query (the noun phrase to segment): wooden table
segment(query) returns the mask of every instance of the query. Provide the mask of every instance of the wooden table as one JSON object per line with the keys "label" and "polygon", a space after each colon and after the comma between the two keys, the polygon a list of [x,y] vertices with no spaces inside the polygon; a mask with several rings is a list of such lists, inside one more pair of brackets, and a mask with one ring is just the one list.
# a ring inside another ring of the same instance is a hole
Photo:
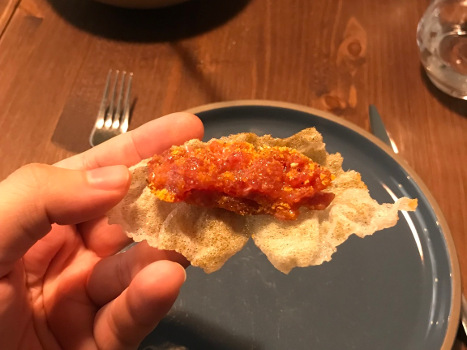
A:
{"label": "wooden table", "polygon": [[[456,100],[441,93],[428,81],[420,66],[415,36],[417,23],[428,4],[427,0],[404,1],[338,0],[238,0],[234,1],[204,0],[162,10],[131,11],[110,7],[86,0],[0,0],[0,155],[1,159],[0,180],[25,163],[33,162],[51,163],[87,148],[87,138],[95,117],[108,68],[134,71],[134,104],[131,127],[135,127],[155,117],[213,102],[243,99],[263,99],[291,102],[329,111],[368,130],[368,104],[377,106],[402,155],[423,180],[438,202],[451,229],[463,274],[467,275],[466,204],[467,101]],[[456,349],[467,349],[465,339],[456,341]],[[467,277],[462,283],[467,292]]]}

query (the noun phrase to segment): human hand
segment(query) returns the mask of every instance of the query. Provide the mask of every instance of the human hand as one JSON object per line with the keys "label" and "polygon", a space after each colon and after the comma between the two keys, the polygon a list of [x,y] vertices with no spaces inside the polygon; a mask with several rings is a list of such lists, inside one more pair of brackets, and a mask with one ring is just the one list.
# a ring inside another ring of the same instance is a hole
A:
{"label": "human hand", "polygon": [[83,153],[64,160],[53,166],[34,164],[19,169],[0,184],[0,343],[4,349],[134,349],[157,324],[172,306],[185,279],[184,265],[189,263],[175,252],[161,251],[140,243],[124,253],[115,254],[131,242],[117,225],[109,226],[104,214],[124,197],[128,189],[130,177],[127,167],[164,150],[174,144],[180,144],[189,139],[202,137],[203,127],[199,119],[188,113],[177,113],[153,121]]}

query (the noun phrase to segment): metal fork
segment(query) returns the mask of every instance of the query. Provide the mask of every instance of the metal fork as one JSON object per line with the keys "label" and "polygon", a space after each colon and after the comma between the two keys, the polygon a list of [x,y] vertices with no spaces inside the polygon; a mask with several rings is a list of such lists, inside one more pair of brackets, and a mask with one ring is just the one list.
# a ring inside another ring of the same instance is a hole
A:
{"label": "metal fork", "polygon": [[[128,73],[124,71],[120,73],[118,70],[114,74],[109,70],[97,118],[89,139],[91,146],[95,146],[117,135],[127,132],[129,124],[130,108],[130,98],[133,73]],[[115,77],[112,79],[112,74]],[[111,89],[108,88],[112,85]]]}

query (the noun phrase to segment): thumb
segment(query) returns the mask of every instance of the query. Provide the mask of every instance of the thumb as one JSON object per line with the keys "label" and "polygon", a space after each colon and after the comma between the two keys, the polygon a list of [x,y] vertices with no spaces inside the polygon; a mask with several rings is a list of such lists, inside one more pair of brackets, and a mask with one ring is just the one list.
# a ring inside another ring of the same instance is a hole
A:
{"label": "thumb", "polygon": [[23,256],[31,246],[49,232],[53,223],[64,224],[74,224],[103,215],[121,200],[128,190],[130,175],[128,169],[124,166],[112,166],[85,171],[65,169],[43,164],[30,164],[19,169],[10,175],[7,179],[0,183],[0,217],[2,221],[0,228],[0,278],[10,272],[14,263]]}

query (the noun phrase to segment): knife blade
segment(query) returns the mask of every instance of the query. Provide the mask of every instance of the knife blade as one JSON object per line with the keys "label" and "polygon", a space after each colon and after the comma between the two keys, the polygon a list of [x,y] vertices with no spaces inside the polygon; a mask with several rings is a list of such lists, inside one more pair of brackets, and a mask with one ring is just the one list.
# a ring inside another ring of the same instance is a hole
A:
{"label": "knife blade", "polygon": [[388,145],[396,154],[399,153],[398,149],[395,143],[390,136],[377,109],[374,105],[369,105],[369,113],[370,125],[372,134],[379,138],[382,141]]}

